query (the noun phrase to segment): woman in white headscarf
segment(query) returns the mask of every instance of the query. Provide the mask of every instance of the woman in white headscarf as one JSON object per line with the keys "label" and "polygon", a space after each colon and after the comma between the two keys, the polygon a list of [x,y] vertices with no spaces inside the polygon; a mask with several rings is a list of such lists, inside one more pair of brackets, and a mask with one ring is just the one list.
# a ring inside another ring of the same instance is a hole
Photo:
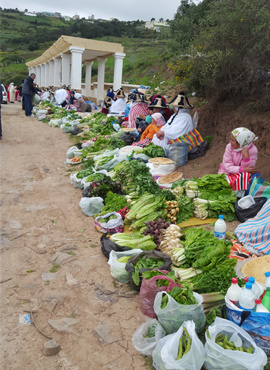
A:
{"label": "woman in white headscarf", "polygon": [[123,115],[125,111],[126,107],[125,94],[123,89],[121,88],[119,89],[118,89],[115,95],[116,100],[114,101],[113,99],[112,104],[112,105],[110,109],[110,113],[113,114],[119,115]]}
{"label": "woman in white headscarf", "polygon": [[247,172],[254,175],[257,171],[255,167],[257,160],[258,155],[258,151],[256,147],[252,142],[258,139],[253,132],[246,128],[241,127],[232,131],[230,135],[230,142],[227,146],[223,158],[223,162],[220,164],[218,174],[222,174],[223,173],[227,175],[236,174]]}
{"label": "woman in white headscarf", "polygon": [[9,85],[8,92],[9,90],[10,99],[10,103],[14,103],[15,99],[15,95],[16,89],[13,82]]}

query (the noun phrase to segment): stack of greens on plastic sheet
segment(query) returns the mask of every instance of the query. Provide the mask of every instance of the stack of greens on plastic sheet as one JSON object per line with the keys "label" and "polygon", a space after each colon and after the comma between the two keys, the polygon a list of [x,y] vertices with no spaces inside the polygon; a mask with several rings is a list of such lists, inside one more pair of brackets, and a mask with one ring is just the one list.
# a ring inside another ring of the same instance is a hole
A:
{"label": "stack of greens on plastic sheet", "polygon": [[150,172],[148,167],[140,160],[133,160],[131,161],[124,161],[118,164],[114,167],[113,171],[110,172],[110,176],[114,179],[121,182],[122,187],[123,191],[127,194],[132,194],[137,196],[145,193],[149,193],[154,194],[160,196],[164,196],[168,200],[174,200],[175,198],[173,194],[169,191],[159,188],[158,184],[154,181],[153,177]]}

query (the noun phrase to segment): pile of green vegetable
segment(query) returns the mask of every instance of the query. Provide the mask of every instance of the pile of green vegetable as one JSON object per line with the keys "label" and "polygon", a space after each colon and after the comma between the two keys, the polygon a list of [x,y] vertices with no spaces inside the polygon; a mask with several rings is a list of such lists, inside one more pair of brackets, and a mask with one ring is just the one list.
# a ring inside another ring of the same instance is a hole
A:
{"label": "pile of green vegetable", "polygon": [[107,197],[108,192],[118,193],[117,194],[121,193],[121,185],[111,180],[112,179],[108,176],[104,176],[106,177],[100,182],[99,182],[95,180],[83,191],[83,197],[100,197],[104,199]]}
{"label": "pile of green vegetable", "polygon": [[141,284],[140,283],[140,269],[157,269],[164,265],[164,259],[162,258],[147,257],[146,255],[142,255],[137,261],[136,264],[131,263],[131,265],[134,269],[134,272],[132,272],[132,276],[133,282],[137,285]]}
{"label": "pile of green vegetable", "polygon": [[178,354],[176,360],[177,361],[181,359],[182,357],[188,353],[191,347],[191,344],[192,340],[188,333],[187,329],[183,326],[183,333],[179,339]]}
{"label": "pile of green vegetable", "polygon": [[152,142],[150,143],[144,147],[143,152],[146,155],[153,158],[159,157],[163,157],[164,156],[164,152],[163,148],[157,145],[154,145]]}
{"label": "pile of green vegetable", "polygon": [[[151,270],[143,272],[142,273],[142,277],[148,280],[155,276],[161,276],[159,275],[165,276],[174,281],[179,283],[178,279],[176,278],[175,273],[173,270],[166,273],[158,270]],[[170,282],[169,280],[156,279],[156,286],[159,287],[168,286]]]}
{"label": "pile of green vegetable", "polygon": [[137,248],[143,250],[152,250],[156,248],[156,245],[153,240],[153,237],[149,236],[150,235],[144,236],[143,234],[139,233],[114,233],[110,238],[112,241],[122,247],[128,247],[132,249],[136,249]]}
{"label": "pile of green vegetable", "polygon": [[93,174],[94,172],[93,168],[91,167],[89,168],[88,168],[84,170],[82,170],[78,172],[77,173],[76,175],[77,179],[82,179],[88,176]]}
{"label": "pile of green vegetable", "polygon": [[98,222],[101,223],[106,223],[110,221],[111,220],[117,219],[117,216],[116,215],[112,215],[107,218],[102,218],[98,219]]}
{"label": "pile of green vegetable", "polygon": [[155,333],[157,325],[158,324],[151,324],[153,325],[149,326],[147,331],[144,336],[144,338],[151,338],[155,337]]}
{"label": "pile of green vegetable", "polygon": [[[192,290],[188,286],[184,288],[179,287],[175,287],[170,291],[166,293],[171,296],[175,301],[182,305],[193,305],[198,303],[193,295]],[[163,309],[167,306],[168,302],[168,297],[165,293],[162,297],[161,304],[161,309]]]}
{"label": "pile of green vegetable", "polygon": [[[216,336],[215,341],[218,345],[227,350],[231,350],[249,353],[251,354],[254,352],[254,348],[253,345],[249,345],[251,346],[248,348],[241,345],[240,347],[236,347],[236,345],[228,340],[228,334],[226,334],[225,336],[221,334],[221,333]],[[211,339],[208,329],[206,333],[208,337],[210,339]]]}
{"label": "pile of green vegetable", "polygon": [[102,208],[100,213],[98,214],[101,215],[102,215],[113,212],[117,212],[117,211],[126,207],[127,206],[127,202],[124,196],[122,195],[116,194],[110,191],[107,194],[105,201],[105,206]]}

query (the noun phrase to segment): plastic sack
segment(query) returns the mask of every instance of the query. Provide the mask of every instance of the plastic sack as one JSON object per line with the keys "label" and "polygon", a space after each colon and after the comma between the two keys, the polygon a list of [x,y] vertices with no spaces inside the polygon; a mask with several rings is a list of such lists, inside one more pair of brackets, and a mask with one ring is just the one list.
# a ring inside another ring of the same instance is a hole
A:
{"label": "plastic sack", "polygon": [[152,176],[156,176],[160,175],[161,176],[169,174],[174,171],[175,171],[176,167],[176,165],[175,163],[169,164],[159,164],[161,165],[151,163],[147,163],[146,166],[149,167],[150,170],[150,174],[151,172]]}
{"label": "plastic sack", "polygon": [[104,256],[108,259],[109,259],[110,252],[113,250],[119,252],[127,251],[132,250],[131,248],[127,247],[122,247],[112,241],[107,235],[108,234],[103,234],[101,237],[100,241],[101,245],[101,250]]}
{"label": "plastic sack", "polygon": [[206,152],[209,148],[209,144],[207,140],[205,140],[199,145],[198,145],[192,149],[188,152],[188,160],[196,159],[196,158],[205,156]]}
{"label": "plastic sack", "polygon": [[99,213],[102,208],[104,207],[103,198],[99,197],[94,197],[90,198],[86,197],[81,198],[81,199],[79,204],[81,208],[83,213],[88,216],[93,216],[98,213]]}
{"label": "plastic sack", "polygon": [[[193,292],[193,296],[194,296],[198,304],[190,305],[184,305],[180,304],[173,299],[167,292],[157,292],[154,303],[154,310],[157,316],[158,320],[165,329],[167,334],[171,334],[177,331],[183,323],[185,321],[189,320],[193,320],[196,326],[196,331],[197,333],[201,332],[204,328],[206,320],[202,305],[203,301],[203,297],[197,293]],[[161,310],[161,301],[164,294],[168,295],[168,302],[166,306]]]}
{"label": "plastic sack", "polygon": [[54,127],[58,127],[59,119],[51,119],[49,122],[49,126]]}
{"label": "plastic sack", "polygon": [[44,110],[37,110],[36,115],[36,116],[38,119],[38,120],[42,121],[40,120],[46,119],[47,114],[47,110],[46,109]]}
{"label": "plastic sack", "polygon": [[[195,325],[193,321],[185,321],[176,333],[167,336],[161,339],[158,343],[152,354],[153,358],[153,363],[154,367],[158,370],[165,370],[169,369],[180,370],[200,370],[203,365],[205,357],[205,352],[204,347],[202,343],[199,339],[196,333],[195,329]],[[187,329],[188,333],[191,338],[191,345],[190,349],[181,359],[177,360],[176,359],[178,355],[179,345],[179,341],[183,333],[183,326]]]}
{"label": "plastic sack", "polygon": [[[208,370],[221,369],[244,370],[263,370],[267,362],[267,357],[263,350],[258,347],[251,337],[246,331],[235,324],[227,320],[219,318],[216,318],[215,322],[208,328],[209,332],[210,338],[205,333],[206,342],[205,346],[206,356],[204,367]],[[252,354],[244,352],[231,350],[226,350],[215,342],[215,338],[220,333],[223,335],[228,335],[228,340],[234,342],[237,347],[243,346],[249,348],[251,344],[254,348],[254,352]]]}
{"label": "plastic sack", "polygon": [[[85,189],[92,183],[90,182],[85,181],[87,180],[87,179],[90,175],[82,179],[83,190],[84,189]],[[104,170],[101,170],[97,171],[94,169],[93,169],[94,171],[92,175],[100,173],[105,175],[108,176],[109,176],[108,171]]]}
{"label": "plastic sack", "polygon": [[129,275],[125,268],[126,263],[124,263],[118,262],[118,259],[122,257],[130,257],[138,254],[142,252],[142,250],[140,249],[132,249],[128,251],[118,252],[117,252],[113,250],[110,252],[108,263],[110,265],[110,269],[111,275],[122,283],[125,283],[129,281]]}
{"label": "plastic sack", "polygon": [[[122,218],[120,214],[116,212],[112,212],[105,215],[96,217],[94,224],[97,231],[104,233],[110,233],[110,234],[123,232],[124,228],[124,223]],[[100,224],[99,219],[105,219],[111,217],[109,216],[114,215],[118,218],[110,220],[106,223],[101,223]],[[88,198],[91,199],[93,198]]]}
{"label": "plastic sack", "polygon": [[[152,353],[158,342],[158,341],[166,335],[165,331],[160,324],[156,319],[150,319],[137,328],[137,329],[133,335],[132,339],[132,343],[135,349],[143,355],[150,356],[152,355]],[[155,336],[150,338],[144,338],[147,333],[149,327],[154,326],[152,325],[156,325],[155,328]]]}
{"label": "plastic sack", "polygon": [[[139,299],[140,308],[142,313],[147,316],[153,318],[157,318],[154,310],[154,303],[155,297],[158,292],[165,291],[171,291],[175,287],[183,287],[171,279],[167,276],[162,275],[158,275],[149,279],[143,278],[140,290]],[[169,285],[160,287],[157,287],[156,280],[163,280],[167,282],[169,281]],[[161,271],[166,273],[168,271]]]}
{"label": "plastic sack", "polygon": [[67,159],[71,159],[78,155],[81,155],[82,151],[81,151],[77,148],[79,147],[73,146],[67,150],[66,157]]}
{"label": "plastic sack", "polygon": [[270,355],[270,313],[263,313],[247,311],[242,310],[236,306],[225,296],[226,312],[228,320],[240,326],[247,332],[251,335],[254,341],[266,354]]}
{"label": "plastic sack", "polygon": [[96,167],[104,170],[111,171],[117,164],[122,162],[128,160],[128,157],[126,153],[121,153],[123,154],[117,154],[113,156],[115,157],[111,159],[111,160],[104,164],[100,166],[99,166],[97,162]]}
{"label": "plastic sack", "polygon": [[259,197],[261,198],[254,198],[255,204],[252,204],[249,208],[245,209],[242,209],[238,204],[238,199],[235,203],[235,211],[238,221],[243,222],[247,221],[247,220],[256,216],[257,214],[261,209],[267,200],[267,198],[263,197]]}

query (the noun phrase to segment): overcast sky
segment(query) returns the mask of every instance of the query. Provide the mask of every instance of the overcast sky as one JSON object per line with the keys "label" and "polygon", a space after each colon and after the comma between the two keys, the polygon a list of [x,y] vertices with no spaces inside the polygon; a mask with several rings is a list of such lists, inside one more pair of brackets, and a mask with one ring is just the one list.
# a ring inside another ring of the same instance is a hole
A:
{"label": "overcast sky", "polygon": [[[73,0],[46,0],[44,1],[28,0],[23,1],[19,0],[1,0],[1,8],[18,8],[19,10],[23,10],[27,9],[31,12],[39,12],[43,11],[54,12],[59,12],[63,15],[73,16],[77,14],[87,19],[89,16],[93,15],[97,18],[107,19],[116,18],[123,21],[136,20],[138,19],[146,21],[154,18],[157,20],[161,18],[168,19],[173,19],[181,0],[116,0],[112,1],[108,0],[79,0],[78,2]],[[196,4],[199,0],[195,0]]]}

